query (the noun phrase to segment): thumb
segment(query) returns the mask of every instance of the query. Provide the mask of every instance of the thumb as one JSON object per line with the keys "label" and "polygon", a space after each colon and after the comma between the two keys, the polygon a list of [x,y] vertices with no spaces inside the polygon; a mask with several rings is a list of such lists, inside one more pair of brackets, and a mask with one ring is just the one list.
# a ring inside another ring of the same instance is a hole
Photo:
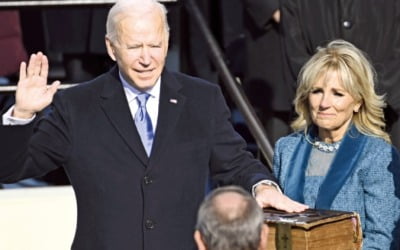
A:
{"label": "thumb", "polygon": [[261,208],[266,207],[264,203],[261,198],[255,197],[255,199],[257,203]]}
{"label": "thumb", "polygon": [[53,95],[57,92],[58,88],[60,85],[61,84],[60,81],[54,81],[48,88],[47,90]]}

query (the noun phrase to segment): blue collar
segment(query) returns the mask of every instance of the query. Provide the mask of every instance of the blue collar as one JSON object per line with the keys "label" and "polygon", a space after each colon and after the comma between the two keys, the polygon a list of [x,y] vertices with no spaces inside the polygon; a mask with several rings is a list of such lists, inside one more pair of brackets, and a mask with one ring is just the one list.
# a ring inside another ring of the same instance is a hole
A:
{"label": "blue collar", "polygon": [[[344,137],[327,174],[320,187],[314,208],[325,209],[330,209],[332,203],[338,193],[355,168],[359,158],[363,150],[367,137],[359,132],[353,124],[351,126]],[[297,201],[305,203],[303,194],[304,190],[305,175],[312,147],[312,145],[307,141],[305,136],[308,136],[311,140],[315,140],[317,136],[317,129],[315,126],[311,126],[306,135],[302,137],[290,161],[291,170],[288,174],[285,185],[285,194]]]}

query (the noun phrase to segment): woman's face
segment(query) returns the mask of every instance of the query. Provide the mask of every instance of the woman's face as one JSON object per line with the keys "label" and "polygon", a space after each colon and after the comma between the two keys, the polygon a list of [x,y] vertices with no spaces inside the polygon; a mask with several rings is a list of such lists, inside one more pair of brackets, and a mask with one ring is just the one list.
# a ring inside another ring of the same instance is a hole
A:
{"label": "woman's face", "polygon": [[353,112],[358,112],[361,103],[355,101],[353,97],[344,89],[340,79],[336,71],[328,71],[327,74],[322,75],[313,85],[312,89],[308,96],[309,106],[312,121],[318,128],[320,138],[326,142],[333,142],[342,139],[353,117]]}

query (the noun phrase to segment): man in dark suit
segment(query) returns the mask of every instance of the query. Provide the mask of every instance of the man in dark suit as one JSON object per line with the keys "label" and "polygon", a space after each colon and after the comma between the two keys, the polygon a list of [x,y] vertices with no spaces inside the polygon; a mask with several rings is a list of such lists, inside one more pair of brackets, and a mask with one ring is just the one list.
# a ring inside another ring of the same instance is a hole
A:
{"label": "man in dark suit", "polygon": [[281,47],[280,26],[280,19],[279,0],[242,0],[243,9],[245,40],[244,59],[243,86],[250,101],[257,111],[266,130],[268,138],[273,145],[280,137],[288,135],[291,131],[289,125],[291,121],[292,103],[294,96],[294,90],[289,83],[285,82],[283,70],[283,56]]}
{"label": "man in dark suit", "polygon": [[[205,194],[207,180],[209,175],[217,185],[237,184],[253,192],[259,204],[289,211],[301,211],[307,207],[289,199],[278,191],[271,173],[246,151],[243,139],[233,130],[229,120],[229,112],[219,88],[203,80],[167,71],[164,67],[168,44],[168,27],[165,7],[154,0],[117,1],[108,14],[106,41],[107,51],[116,64],[113,69],[93,80],[61,92],[53,97],[59,83],[46,85],[48,66],[47,58],[41,53],[31,56],[28,67],[22,63],[15,105],[3,115],[3,124],[0,128],[0,136],[3,140],[10,141],[12,145],[1,149],[0,181],[11,182],[19,179],[43,174],[58,167],[63,166],[75,191],[78,212],[77,229],[72,250],[177,249],[187,250],[195,248],[193,237],[197,209]],[[37,120],[33,116],[52,102],[51,111],[45,118]],[[140,102],[143,95],[147,101]]]}

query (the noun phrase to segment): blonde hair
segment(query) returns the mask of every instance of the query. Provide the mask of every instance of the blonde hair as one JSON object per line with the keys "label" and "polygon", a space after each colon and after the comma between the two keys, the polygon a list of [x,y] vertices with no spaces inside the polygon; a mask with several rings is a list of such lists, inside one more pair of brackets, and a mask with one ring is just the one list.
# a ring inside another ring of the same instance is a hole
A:
{"label": "blonde hair", "polygon": [[139,19],[141,15],[145,15],[153,11],[158,11],[164,25],[164,32],[167,41],[169,38],[169,27],[167,17],[167,11],[166,7],[162,4],[155,0],[117,0],[110,10],[107,17],[106,26],[106,36],[111,42],[116,42],[118,35],[118,24],[121,20],[127,16],[138,16]]}
{"label": "blonde hair", "polygon": [[364,53],[349,42],[342,40],[335,40],[328,43],[326,47],[321,47],[317,49],[317,53],[303,66],[299,74],[298,81],[298,86],[294,100],[295,110],[298,116],[291,124],[292,129],[296,131],[307,130],[307,127],[312,124],[309,108],[308,97],[314,83],[329,72],[337,72],[340,78],[344,88],[356,101],[362,103],[359,111],[354,113],[352,119],[353,123],[360,132],[364,134],[381,138],[390,143],[390,136],[384,131],[385,125],[383,109],[386,105],[384,101],[384,97],[376,94],[374,88],[374,84],[376,77],[376,72]]}

